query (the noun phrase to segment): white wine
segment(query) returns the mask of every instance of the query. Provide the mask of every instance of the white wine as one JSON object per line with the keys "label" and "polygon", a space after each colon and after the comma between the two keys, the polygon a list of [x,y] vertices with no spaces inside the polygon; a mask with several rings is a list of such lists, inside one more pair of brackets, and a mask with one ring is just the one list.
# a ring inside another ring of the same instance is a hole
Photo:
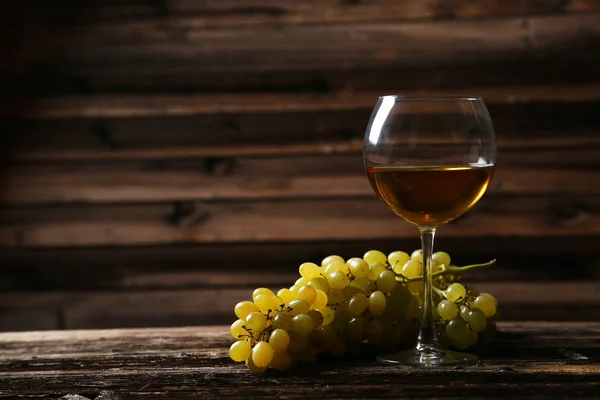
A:
{"label": "white wine", "polygon": [[494,166],[441,166],[430,167],[426,166],[412,167],[379,166],[367,168],[367,175],[374,190],[390,209],[406,220],[418,226],[424,226],[435,227],[453,220],[467,211],[479,200],[486,190],[494,171]]}

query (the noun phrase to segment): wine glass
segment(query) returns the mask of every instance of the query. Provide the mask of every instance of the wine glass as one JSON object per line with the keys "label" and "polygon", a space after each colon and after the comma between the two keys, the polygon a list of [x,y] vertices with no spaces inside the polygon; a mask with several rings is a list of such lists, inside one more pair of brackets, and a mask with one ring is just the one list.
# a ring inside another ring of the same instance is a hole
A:
{"label": "wine glass", "polygon": [[437,338],[432,312],[432,256],[435,231],[439,226],[455,219],[470,209],[483,195],[493,174],[496,156],[495,135],[491,118],[482,98],[474,96],[410,96],[388,95],[379,98],[372,113],[366,132],[363,151],[365,166],[369,181],[375,192],[386,205],[399,216],[418,227],[420,232],[423,256],[422,320],[416,347],[410,350],[389,354],[381,354],[376,359],[385,364],[401,364],[421,366],[434,366],[477,362],[476,355],[442,349]]}

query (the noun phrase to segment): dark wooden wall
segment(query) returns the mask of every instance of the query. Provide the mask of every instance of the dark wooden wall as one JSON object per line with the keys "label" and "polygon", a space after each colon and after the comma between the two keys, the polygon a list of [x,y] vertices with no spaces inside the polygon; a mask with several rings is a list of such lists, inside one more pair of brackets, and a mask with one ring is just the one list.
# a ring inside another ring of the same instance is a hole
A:
{"label": "dark wooden wall", "polygon": [[496,124],[499,150],[498,169],[488,194],[469,214],[440,229],[437,247],[451,252],[459,264],[499,258],[498,268],[473,274],[482,289],[495,293],[504,305],[504,319],[599,319],[600,279],[600,0],[335,0],[200,0],[52,2],[25,0],[3,15],[1,83],[0,256],[0,330],[226,323],[232,319],[231,307],[254,287],[291,285],[299,263],[334,253],[350,257],[372,248],[412,250],[419,245],[416,229],[393,216],[374,195],[362,171],[361,140],[376,97],[384,93],[465,93],[483,95]]}

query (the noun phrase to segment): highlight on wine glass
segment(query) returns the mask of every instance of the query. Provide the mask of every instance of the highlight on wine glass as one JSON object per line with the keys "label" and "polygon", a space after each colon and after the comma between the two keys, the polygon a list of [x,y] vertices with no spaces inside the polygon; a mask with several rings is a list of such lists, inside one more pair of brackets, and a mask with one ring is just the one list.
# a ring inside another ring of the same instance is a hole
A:
{"label": "highlight on wine glass", "polygon": [[473,207],[483,195],[493,175],[496,158],[495,135],[491,118],[483,99],[476,96],[411,96],[389,95],[379,98],[372,113],[366,132],[363,152],[366,171],[372,188],[389,209],[406,221],[415,225],[420,232],[423,254],[423,276],[422,305],[423,315],[416,347],[410,350],[388,354],[380,354],[377,359],[384,364],[401,364],[423,366],[472,363],[478,360],[476,355],[443,349],[438,342],[432,312],[432,258],[435,233],[438,227],[459,217]]}

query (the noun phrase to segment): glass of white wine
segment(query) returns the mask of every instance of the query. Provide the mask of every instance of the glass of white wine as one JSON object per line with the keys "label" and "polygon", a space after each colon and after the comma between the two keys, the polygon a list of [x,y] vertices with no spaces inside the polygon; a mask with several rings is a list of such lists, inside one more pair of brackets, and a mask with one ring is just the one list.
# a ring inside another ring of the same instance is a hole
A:
{"label": "glass of white wine", "polygon": [[438,227],[457,218],[474,206],[484,193],[493,175],[496,158],[495,135],[491,118],[483,100],[476,96],[446,96],[416,97],[391,95],[378,98],[367,128],[364,144],[364,161],[368,178],[376,194],[393,212],[418,228],[420,232],[423,255],[422,319],[416,347],[410,350],[378,356],[378,360],[385,364],[402,364],[420,366],[450,365],[475,362],[479,359],[473,354],[451,351],[441,348],[437,338],[432,311],[432,260],[434,237]]}

